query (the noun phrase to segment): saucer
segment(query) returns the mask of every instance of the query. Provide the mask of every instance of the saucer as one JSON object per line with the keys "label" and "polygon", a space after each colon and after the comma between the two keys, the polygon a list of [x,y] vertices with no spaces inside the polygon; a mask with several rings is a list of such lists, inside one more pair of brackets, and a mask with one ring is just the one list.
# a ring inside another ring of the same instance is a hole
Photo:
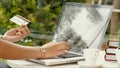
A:
{"label": "saucer", "polygon": [[102,64],[92,65],[85,64],[87,63],[84,61],[79,61],[78,64],[81,68],[102,68]]}

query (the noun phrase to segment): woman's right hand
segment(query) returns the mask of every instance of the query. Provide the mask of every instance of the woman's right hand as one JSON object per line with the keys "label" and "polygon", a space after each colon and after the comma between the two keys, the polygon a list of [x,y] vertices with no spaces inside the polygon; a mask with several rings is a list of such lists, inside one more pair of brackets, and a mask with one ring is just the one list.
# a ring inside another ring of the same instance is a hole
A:
{"label": "woman's right hand", "polygon": [[18,41],[22,39],[30,34],[30,31],[26,25],[22,25],[21,27],[15,28],[9,30],[3,35],[2,39],[9,41],[14,42]]}
{"label": "woman's right hand", "polygon": [[59,55],[66,54],[65,50],[70,50],[70,47],[67,42],[52,42],[45,44],[42,46],[40,47],[45,48],[46,52],[44,54],[42,58],[51,58]]}

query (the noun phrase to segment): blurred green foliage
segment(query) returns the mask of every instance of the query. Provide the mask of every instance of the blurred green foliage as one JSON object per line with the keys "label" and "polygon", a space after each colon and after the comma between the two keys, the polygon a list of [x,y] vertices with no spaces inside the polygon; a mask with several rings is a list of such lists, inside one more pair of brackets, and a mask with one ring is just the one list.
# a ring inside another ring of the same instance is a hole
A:
{"label": "blurred green foliage", "polygon": [[[66,3],[64,2],[79,2],[84,3],[85,0],[0,0],[0,34],[3,34],[8,30],[12,28],[19,27],[18,25],[10,21],[9,19],[15,15],[18,14],[30,20],[31,21],[28,25],[28,26],[31,31],[31,33],[36,34],[40,34],[53,35],[54,33],[54,31],[56,27],[57,18],[58,19],[64,4]],[[41,45],[50,41],[52,40],[48,39],[45,39],[35,38],[31,36],[29,36],[25,38],[18,42],[17,43],[24,45],[30,45],[28,46],[35,45]]]}

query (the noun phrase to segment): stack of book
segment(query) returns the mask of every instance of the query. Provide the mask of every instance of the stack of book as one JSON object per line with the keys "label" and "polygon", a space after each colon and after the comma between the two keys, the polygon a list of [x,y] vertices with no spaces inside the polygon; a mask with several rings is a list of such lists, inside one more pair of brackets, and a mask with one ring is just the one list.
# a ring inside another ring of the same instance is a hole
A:
{"label": "stack of book", "polygon": [[105,60],[108,61],[117,61],[116,59],[116,55],[115,52],[116,54],[116,49],[117,49],[119,44],[118,40],[109,40],[107,43],[107,47],[105,49]]}

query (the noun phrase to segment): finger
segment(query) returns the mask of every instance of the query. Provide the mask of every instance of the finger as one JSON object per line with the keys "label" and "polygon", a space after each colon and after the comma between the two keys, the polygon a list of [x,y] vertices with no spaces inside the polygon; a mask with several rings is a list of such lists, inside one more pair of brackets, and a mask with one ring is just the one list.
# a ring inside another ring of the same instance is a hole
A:
{"label": "finger", "polygon": [[61,46],[61,45],[57,48],[60,50],[70,50],[70,47],[65,46]]}
{"label": "finger", "polygon": [[21,32],[21,29],[23,28],[19,27],[17,28],[15,28],[17,32]]}
{"label": "finger", "polygon": [[60,48],[66,50],[70,50],[71,47],[66,43],[62,42],[64,43],[60,44]]}
{"label": "finger", "polygon": [[63,50],[61,50],[57,52],[57,55],[63,55],[68,54]]}
{"label": "finger", "polygon": [[67,42],[63,41],[58,43],[61,43],[59,44],[65,45],[69,45]]}
{"label": "finger", "polygon": [[19,31],[19,29],[18,28],[14,28],[9,31],[10,33],[11,31],[15,33]]}
{"label": "finger", "polygon": [[25,27],[25,30],[29,36],[30,33],[30,29],[29,31],[28,27]]}
{"label": "finger", "polygon": [[66,50],[70,50],[71,49],[70,45],[64,45],[65,49]]}
{"label": "finger", "polygon": [[68,47],[61,47],[60,50],[68,50],[69,52],[70,48]]}
{"label": "finger", "polygon": [[17,32],[16,35],[17,36],[21,36],[23,34],[21,32]]}
{"label": "finger", "polygon": [[22,29],[19,30],[19,33],[20,31],[23,35],[27,35],[27,34],[26,30],[22,28]]}
{"label": "finger", "polygon": [[23,28],[27,26],[28,25],[22,25],[19,27]]}
{"label": "finger", "polygon": [[22,28],[24,28],[28,36],[30,34],[30,30],[28,29],[27,25],[21,25]]}

